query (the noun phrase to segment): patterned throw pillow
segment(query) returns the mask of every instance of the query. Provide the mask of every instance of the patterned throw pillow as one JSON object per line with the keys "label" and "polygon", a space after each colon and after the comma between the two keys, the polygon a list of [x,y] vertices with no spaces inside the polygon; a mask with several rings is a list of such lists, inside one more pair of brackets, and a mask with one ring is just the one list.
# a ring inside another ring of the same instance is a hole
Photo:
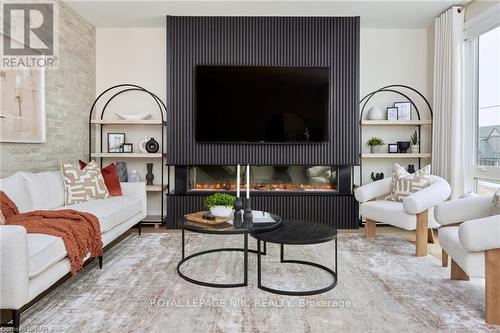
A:
{"label": "patterned throw pillow", "polygon": [[422,189],[426,187],[430,184],[430,178],[431,166],[429,165],[417,171],[413,174],[408,173],[404,168],[397,164],[395,164],[393,168],[392,179],[392,191],[389,196],[387,196],[384,200],[397,201],[401,202],[405,198],[413,193],[417,192]]}
{"label": "patterned throw pillow", "polygon": [[500,189],[497,189],[494,195],[493,196],[492,202],[490,208],[489,215],[491,216],[500,215]]}
{"label": "patterned throw pillow", "polygon": [[100,170],[95,161],[91,161],[86,167],[81,170],[79,166],[75,166],[70,163],[61,162],[61,167],[63,176],[65,191],[65,204],[70,205],[79,203],[94,199],[104,199],[109,197],[109,193]]}

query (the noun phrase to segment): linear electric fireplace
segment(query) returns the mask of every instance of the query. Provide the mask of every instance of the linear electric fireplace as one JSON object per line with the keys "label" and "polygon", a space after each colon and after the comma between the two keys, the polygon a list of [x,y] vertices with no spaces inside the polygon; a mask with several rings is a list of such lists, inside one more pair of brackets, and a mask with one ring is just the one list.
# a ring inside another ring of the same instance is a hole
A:
{"label": "linear electric fireplace", "polygon": [[[251,194],[270,192],[304,193],[305,192],[333,192],[337,191],[337,172],[335,167],[329,166],[251,166],[250,181],[250,188]],[[183,173],[178,177],[188,176],[178,180],[178,184],[182,184],[181,188],[185,189],[182,193],[198,193],[222,191],[227,192],[236,191],[236,166],[223,166],[208,165],[204,166],[187,166],[187,174]],[[244,168],[242,168],[241,177],[242,180],[241,189],[244,190],[245,182],[244,184],[245,177]]]}

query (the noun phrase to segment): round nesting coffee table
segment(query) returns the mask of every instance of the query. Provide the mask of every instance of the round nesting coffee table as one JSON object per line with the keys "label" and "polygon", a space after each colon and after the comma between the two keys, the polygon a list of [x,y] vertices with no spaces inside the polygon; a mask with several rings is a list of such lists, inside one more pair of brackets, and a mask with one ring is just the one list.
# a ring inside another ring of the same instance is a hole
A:
{"label": "round nesting coffee table", "polygon": [[[337,285],[337,230],[321,223],[302,221],[284,221],[279,229],[258,233],[252,233],[251,236],[257,239],[257,259],[258,281],[258,288],[273,293],[294,296],[302,296],[313,295],[323,293],[332,289]],[[280,244],[280,263],[291,263],[316,267],[330,274],[333,280],[332,283],[325,287],[320,289],[304,291],[293,291],[276,289],[264,286],[261,282],[262,271],[261,266],[260,242],[262,241],[272,243]],[[334,256],[334,270],[317,263],[300,260],[290,260],[284,258],[284,245],[309,245],[327,242],[334,240],[334,245],[335,249]]]}
{"label": "round nesting coffee table", "polygon": [[[260,253],[260,243],[258,251],[248,249],[248,234],[258,234],[262,232],[268,232],[280,227],[282,222],[280,217],[270,213],[258,211],[253,211],[253,216],[254,222],[250,224],[243,223],[239,226],[232,225],[232,221],[220,224],[213,225],[191,222],[184,218],[178,219],[178,224],[182,231],[182,259],[177,266],[177,271],[180,276],[187,281],[198,285],[219,288],[226,288],[243,287],[248,285],[248,252],[266,255],[266,246],[264,241],[264,250]],[[187,276],[181,272],[181,267],[184,263],[193,258],[215,252],[244,252],[244,281],[241,283],[215,283],[200,281]],[[244,239],[243,248],[222,248],[212,249],[195,253],[185,257],[185,231],[204,234],[219,235],[243,235]]]}

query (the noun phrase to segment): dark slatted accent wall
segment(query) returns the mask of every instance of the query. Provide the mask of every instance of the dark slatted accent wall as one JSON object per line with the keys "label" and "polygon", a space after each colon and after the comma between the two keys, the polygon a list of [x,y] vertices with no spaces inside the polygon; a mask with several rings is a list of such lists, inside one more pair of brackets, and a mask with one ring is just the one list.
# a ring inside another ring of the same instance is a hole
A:
{"label": "dark slatted accent wall", "polygon": [[[348,165],[359,164],[359,113],[358,109],[359,93],[359,17],[177,17],[167,16],[167,87],[168,119],[167,162],[172,165],[219,164],[291,164]],[[329,141],[325,143],[301,145],[285,144],[278,145],[268,144],[199,144],[195,142],[194,125],[195,104],[194,77],[196,65],[250,65],[273,66],[329,66],[331,82],[329,124]]]}
{"label": "dark slatted accent wall", "polygon": [[[351,195],[339,195],[335,196],[309,195],[300,196],[296,195],[259,195],[252,197],[252,204],[254,209],[269,211],[278,215],[285,219],[295,219],[299,220],[320,222],[337,228],[346,229],[358,228],[357,209],[357,204],[355,198]],[[168,211],[167,228],[176,228],[176,221],[180,218],[187,212],[203,210],[203,206],[204,196],[167,196],[167,207]]]}

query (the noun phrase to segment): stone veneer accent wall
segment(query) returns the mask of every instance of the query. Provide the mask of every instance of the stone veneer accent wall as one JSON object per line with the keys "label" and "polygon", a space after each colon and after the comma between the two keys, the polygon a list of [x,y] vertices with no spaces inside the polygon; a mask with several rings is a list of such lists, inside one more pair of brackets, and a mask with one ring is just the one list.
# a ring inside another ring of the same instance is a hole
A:
{"label": "stone veneer accent wall", "polygon": [[58,169],[60,160],[73,161],[81,158],[85,158],[88,151],[88,117],[89,109],[95,97],[96,68],[95,63],[95,28],[65,4],[59,1],[59,57],[58,70],[46,70],[46,142],[42,144],[32,144],[0,143],[0,179],[19,171],[25,171],[38,172]]}

